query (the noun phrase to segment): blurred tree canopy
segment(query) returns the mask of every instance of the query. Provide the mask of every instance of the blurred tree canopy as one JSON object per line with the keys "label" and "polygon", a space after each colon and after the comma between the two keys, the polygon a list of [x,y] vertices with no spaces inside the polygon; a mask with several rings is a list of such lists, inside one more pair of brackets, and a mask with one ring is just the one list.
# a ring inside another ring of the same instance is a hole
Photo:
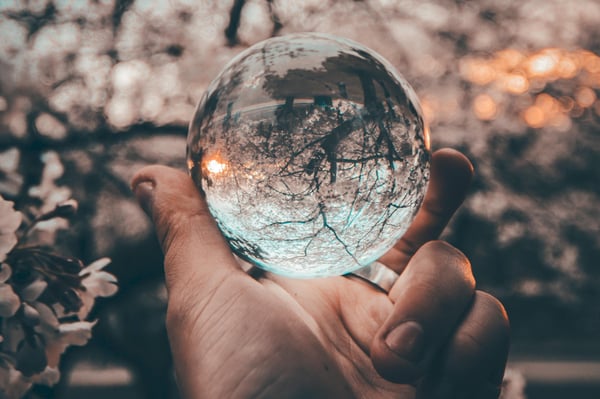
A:
{"label": "blurred tree canopy", "polygon": [[[82,220],[57,243],[87,260],[100,256],[113,256],[112,270],[126,286],[160,278],[160,256],[148,222],[133,201],[127,184],[135,169],[154,162],[184,168],[186,127],[203,90],[229,59],[248,46],[271,36],[301,31],[315,31],[341,35],[367,45],[389,59],[417,90],[431,131],[433,147],[452,146],[466,153],[475,164],[476,178],[471,194],[444,236],[470,256],[479,285],[499,296],[507,305],[512,318],[516,341],[558,340],[577,337],[590,341],[600,334],[600,206],[600,163],[598,134],[600,123],[600,4],[596,1],[527,0],[523,1],[314,0],[296,1],[274,0],[169,0],[156,1],[134,0],[1,1],[0,7],[0,193],[22,208],[54,203],[71,195],[81,203]],[[125,288],[115,300],[128,296]]]}

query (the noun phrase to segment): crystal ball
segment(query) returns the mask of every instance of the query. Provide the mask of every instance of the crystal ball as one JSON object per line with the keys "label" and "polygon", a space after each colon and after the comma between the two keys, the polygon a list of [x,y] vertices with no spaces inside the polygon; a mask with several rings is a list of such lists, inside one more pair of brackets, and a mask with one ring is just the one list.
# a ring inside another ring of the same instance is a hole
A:
{"label": "crystal ball", "polygon": [[187,161],[192,180],[205,195],[210,211],[233,251],[241,258],[269,271],[291,277],[312,277],[341,275],[370,264],[391,248],[408,228],[422,202],[429,177],[429,140],[416,94],[404,78],[380,55],[360,44],[346,39],[322,34],[305,33],[272,38],[252,46],[235,57],[211,83],[199,103],[189,128],[187,144]]}

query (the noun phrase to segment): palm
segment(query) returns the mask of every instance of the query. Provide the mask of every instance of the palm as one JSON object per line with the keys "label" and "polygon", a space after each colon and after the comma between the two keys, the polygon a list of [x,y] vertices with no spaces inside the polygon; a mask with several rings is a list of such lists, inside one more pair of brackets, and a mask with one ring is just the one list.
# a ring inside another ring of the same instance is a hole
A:
{"label": "palm", "polygon": [[[346,277],[309,280],[294,280],[270,274],[249,276],[241,270],[191,180],[183,173],[163,167],[149,167],[138,173],[132,183],[139,201],[153,217],[165,257],[165,272],[169,295],[167,326],[178,379],[184,397],[224,397],[349,398],[354,397],[407,398],[416,396],[414,386],[396,384],[389,381],[419,382],[419,395],[426,397],[453,397],[460,392],[463,397],[496,398],[506,359],[508,340],[506,314],[497,300],[487,294],[474,292],[474,281],[468,261],[459,251],[441,242],[424,243],[437,238],[464,197],[473,169],[465,157],[450,150],[440,150],[433,155],[429,188],[421,209],[404,237],[380,261],[401,274],[388,294],[363,281]],[[434,357],[441,362],[431,368]],[[436,358],[443,347],[443,357]]]}
{"label": "palm", "polygon": [[325,353],[339,369],[342,377],[355,395],[359,397],[391,397],[398,398],[399,393],[404,393],[406,397],[412,397],[412,386],[394,384],[382,378],[375,370],[369,355],[369,348],[375,334],[393,309],[393,304],[388,295],[367,283],[358,279],[343,277],[309,280],[294,280],[272,275],[266,275],[257,280],[274,294],[273,300],[280,301],[284,304],[287,311],[282,316],[286,318],[295,313],[321,343]]}
{"label": "palm", "polygon": [[[188,303],[194,303],[193,309],[169,308],[170,313],[178,316],[167,320],[171,334],[175,333],[179,336],[177,344],[186,348],[186,358],[202,370],[202,365],[221,364],[214,372],[194,376],[195,383],[204,387],[215,387],[216,391],[210,393],[209,397],[268,397],[274,383],[270,376],[276,376],[278,397],[294,397],[291,392],[297,393],[300,386],[310,391],[300,392],[298,397],[324,398],[331,397],[396,397],[401,391],[411,398],[411,387],[394,384],[383,379],[375,370],[369,355],[369,346],[376,332],[393,308],[393,304],[386,294],[364,282],[344,277],[309,280],[293,280],[278,276],[265,274],[255,280],[247,275],[234,274],[223,284],[207,297],[205,292],[197,290],[194,297],[187,298]],[[171,301],[179,302],[175,293],[171,291]],[[245,384],[252,388],[246,392]]]}

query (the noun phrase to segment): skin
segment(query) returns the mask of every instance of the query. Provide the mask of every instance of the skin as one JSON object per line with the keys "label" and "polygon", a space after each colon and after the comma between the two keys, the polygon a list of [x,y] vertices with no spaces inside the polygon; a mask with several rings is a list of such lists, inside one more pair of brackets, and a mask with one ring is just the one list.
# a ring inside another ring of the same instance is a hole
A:
{"label": "skin", "polygon": [[476,289],[469,261],[460,251],[437,238],[465,197],[473,172],[472,165],[465,156],[453,150],[443,149],[435,153],[432,160],[431,179],[424,203],[413,224],[400,241],[380,261],[401,274],[388,294],[360,278],[346,276],[309,280],[296,280],[262,272],[244,273],[212,218],[202,195],[185,173],[161,166],[149,166],[139,171],[132,181],[133,190],[141,205],[152,218],[165,256],[165,274],[169,297],[166,322],[179,386],[184,398],[461,398],[487,399],[498,398],[509,345],[508,319],[502,304],[492,296]]}

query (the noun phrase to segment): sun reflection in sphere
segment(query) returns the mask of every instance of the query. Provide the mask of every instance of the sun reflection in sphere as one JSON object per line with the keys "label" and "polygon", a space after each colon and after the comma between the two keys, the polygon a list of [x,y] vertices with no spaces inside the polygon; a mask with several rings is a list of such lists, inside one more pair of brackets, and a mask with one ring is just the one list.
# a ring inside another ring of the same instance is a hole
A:
{"label": "sun reflection in sphere", "polygon": [[223,172],[226,170],[227,166],[226,164],[216,159],[210,159],[206,164],[206,168],[210,174],[218,174]]}

